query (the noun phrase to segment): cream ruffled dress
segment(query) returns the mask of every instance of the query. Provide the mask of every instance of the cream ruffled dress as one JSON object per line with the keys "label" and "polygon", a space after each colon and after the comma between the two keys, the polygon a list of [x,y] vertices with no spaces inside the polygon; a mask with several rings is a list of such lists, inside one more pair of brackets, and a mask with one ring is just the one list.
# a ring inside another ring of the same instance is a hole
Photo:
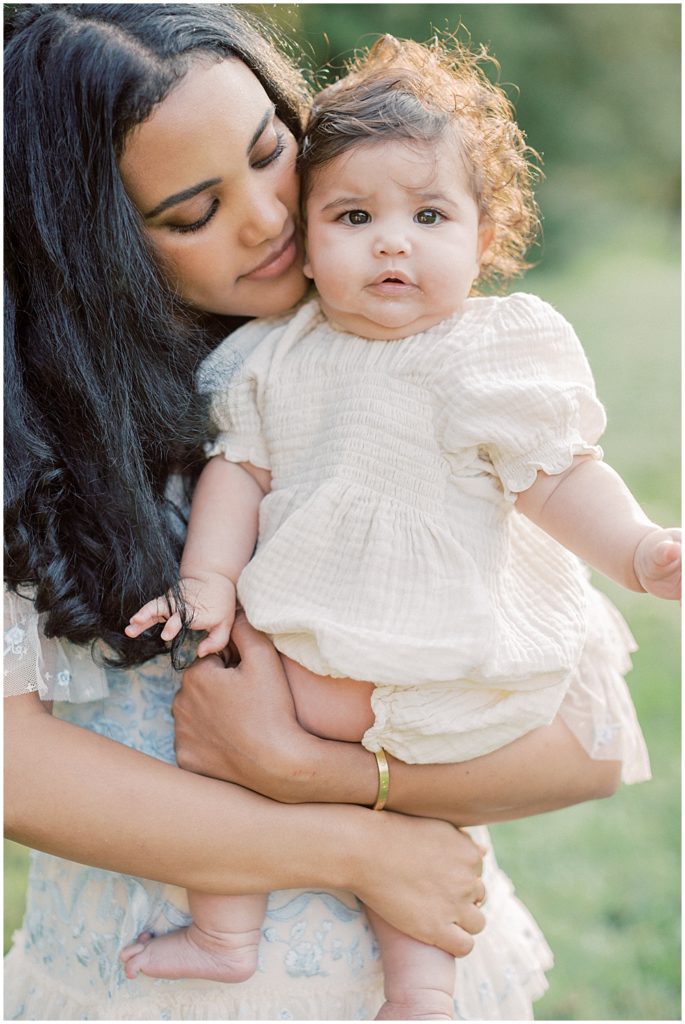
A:
{"label": "cream ruffled dress", "polygon": [[[622,759],[628,781],[648,774],[646,752],[623,679],[634,644],[626,626],[612,605],[591,588],[581,562],[515,510],[516,493],[532,485],[538,470],[561,473],[579,453],[602,457],[597,443],[606,423],[586,358],[572,327],[553,308],[535,296],[520,293],[504,298],[469,298],[464,311],[421,334],[394,341],[369,341],[329,325],[316,299],[305,303],[294,315],[251,322],[227,339],[204,364],[200,386],[211,394],[218,435],[208,451],[236,462],[246,461],[272,472],[272,488],[261,503],[257,552],[240,577],[237,593],[253,626],[269,634],[279,650],[318,674],[373,681],[375,723],[362,740],[370,750],[381,748],[407,762],[453,762],[484,755],[561,714],[592,756]],[[571,685],[588,692],[585,701],[563,701]]]}

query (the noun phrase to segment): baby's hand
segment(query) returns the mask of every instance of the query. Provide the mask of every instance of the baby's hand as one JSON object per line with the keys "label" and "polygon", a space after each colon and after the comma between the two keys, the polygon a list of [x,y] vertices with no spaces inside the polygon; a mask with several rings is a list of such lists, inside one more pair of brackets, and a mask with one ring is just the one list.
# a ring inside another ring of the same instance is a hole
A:
{"label": "baby's hand", "polygon": [[[197,577],[184,577],[180,582],[181,590],[188,609],[191,613],[190,625],[193,630],[205,630],[209,634],[199,644],[197,652],[199,657],[222,651],[228,643],[235,616],[236,606],[235,584],[223,574],[209,572]],[[160,636],[164,640],[171,640],[181,631],[182,621],[171,595],[156,598],[148,602],[132,616],[124,631],[128,637],[136,637],[156,623],[167,622]]]}
{"label": "baby's hand", "polygon": [[681,531],[675,528],[667,529],[658,528],[645,535],[637,546],[634,557],[634,566],[636,577],[646,592],[665,599],[678,600],[681,595]]}

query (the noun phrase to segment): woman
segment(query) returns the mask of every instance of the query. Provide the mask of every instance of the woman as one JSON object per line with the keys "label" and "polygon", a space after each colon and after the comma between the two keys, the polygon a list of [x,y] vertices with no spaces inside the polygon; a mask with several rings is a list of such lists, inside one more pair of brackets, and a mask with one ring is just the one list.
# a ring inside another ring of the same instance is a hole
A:
{"label": "woman", "polygon": [[[17,18],[6,49],[7,373],[7,581],[34,600],[10,594],[6,668],[12,676],[6,708],[7,824],[10,836],[35,848],[24,928],[8,958],[5,1014],[14,1019],[339,1019],[372,1016],[381,1001],[376,949],[357,903],[347,894],[318,889],[351,889],[400,928],[463,956],[482,924],[478,854],[468,838],[443,823],[367,811],[376,798],[375,758],[353,745],[324,744],[302,734],[294,721],[277,655],[244,621],[234,632],[242,663],[228,670],[216,661],[193,666],[174,708],[180,753],[186,766],[299,806],[286,806],[173,766],[171,703],[177,682],[158,638],[125,639],[122,628],[140,602],[176,582],[184,500],[168,477],[183,471],[190,485],[204,431],[204,413],[193,393],[193,376],[202,357],[237,317],[282,312],[305,292],[297,241],[297,189],[292,166],[305,96],[298,76],[234,10],[210,5],[49,5],[26,8]],[[510,748],[465,766],[392,766],[392,808],[464,824],[523,816],[610,793],[632,735],[591,761],[562,718]],[[126,980],[117,955],[143,928],[166,930],[187,919],[179,886],[221,893],[288,889],[271,895],[258,974],[244,985]],[[543,939],[488,854],[485,868],[490,926],[459,970],[460,1015],[510,1019],[529,1016],[550,959]],[[232,685],[228,715],[197,744],[198,714],[218,718],[216,682]],[[609,680],[606,700],[625,701],[620,683]],[[539,755],[554,742],[554,773]]]}

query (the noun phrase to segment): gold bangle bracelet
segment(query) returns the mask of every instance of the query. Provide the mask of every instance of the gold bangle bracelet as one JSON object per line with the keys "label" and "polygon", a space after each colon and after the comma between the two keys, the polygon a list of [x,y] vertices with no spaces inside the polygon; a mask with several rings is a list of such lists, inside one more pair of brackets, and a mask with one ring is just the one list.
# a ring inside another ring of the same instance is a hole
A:
{"label": "gold bangle bracelet", "polygon": [[388,796],[390,780],[388,761],[384,750],[381,748],[374,752],[376,758],[378,771],[378,788],[377,797],[372,809],[375,811],[381,811],[385,806]]}

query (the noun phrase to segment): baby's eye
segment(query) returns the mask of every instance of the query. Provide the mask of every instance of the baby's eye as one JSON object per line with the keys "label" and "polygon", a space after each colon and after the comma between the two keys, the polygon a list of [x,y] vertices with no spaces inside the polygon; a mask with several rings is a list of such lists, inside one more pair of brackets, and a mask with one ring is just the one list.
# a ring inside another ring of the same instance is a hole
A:
{"label": "baby's eye", "polygon": [[356,226],[370,223],[372,217],[365,210],[350,210],[341,215],[339,219],[341,222]]}
{"label": "baby's eye", "polygon": [[438,210],[431,208],[419,210],[415,216],[416,222],[420,224],[429,225],[437,224],[443,219],[443,215]]}

